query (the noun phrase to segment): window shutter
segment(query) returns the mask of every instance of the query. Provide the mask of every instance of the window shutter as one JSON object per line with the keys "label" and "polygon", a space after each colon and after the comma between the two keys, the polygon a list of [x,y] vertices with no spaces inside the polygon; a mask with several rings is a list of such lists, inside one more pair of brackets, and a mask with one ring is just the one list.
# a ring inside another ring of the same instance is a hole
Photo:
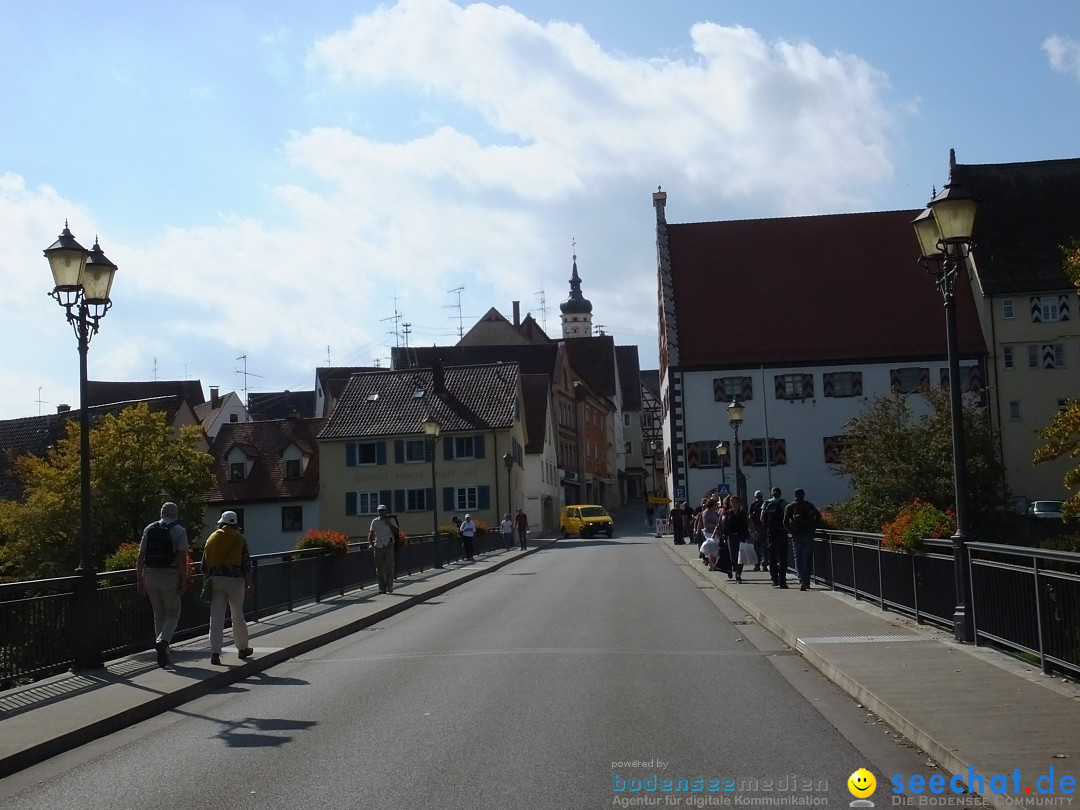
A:
{"label": "window shutter", "polygon": [[786,464],[786,440],[782,438],[771,439],[772,443],[771,451],[772,465],[776,466]]}
{"label": "window shutter", "polygon": [[395,463],[400,464],[404,462],[405,458],[404,440],[399,439],[394,441],[394,457]]}
{"label": "window shutter", "polygon": [[484,446],[484,435],[478,435],[474,437],[474,457],[477,459],[482,459],[485,457]]}
{"label": "window shutter", "polygon": [[394,490],[393,497],[393,507],[395,512],[400,513],[406,511],[406,493],[404,489]]}
{"label": "window shutter", "polygon": [[452,487],[443,487],[443,508],[446,512],[450,513],[454,511],[456,507],[455,502],[455,489]]}
{"label": "window shutter", "polygon": [[755,457],[754,444],[753,440],[740,440],[741,450],[742,465],[745,466],[751,467],[755,465]]}
{"label": "window shutter", "polygon": [[700,456],[697,443],[695,442],[687,443],[687,463],[689,468],[700,468]]}
{"label": "window shutter", "polygon": [[388,509],[392,507],[392,492],[389,490],[380,490],[379,495],[379,503],[388,507]]}
{"label": "window shutter", "polygon": [[356,444],[352,442],[346,443],[346,466],[353,467],[357,465],[357,451]]}
{"label": "window shutter", "polygon": [[347,492],[345,498],[346,501],[345,506],[345,514],[348,516],[355,516],[357,513],[357,492]]}
{"label": "window shutter", "polygon": [[425,488],[425,504],[428,509],[432,509],[435,503],[434,498],[435,493],[433,488]]}
{"label": "window shutter", "polygon": [[454,437],[446,436],[443,443],[444,451],[443,460],[450,460],[454,459]]}
{"label": "window shutter", "polygon": [[478,487],[478,509],[485,510],[490,507],[490,487],[486,485],[482,485]]}
{"label": "window shutter", "polygon": [[386,441],[380,441],[375,443],[376,449],[376,463],[379,465],[384,465],[387,463],[386,446]]}

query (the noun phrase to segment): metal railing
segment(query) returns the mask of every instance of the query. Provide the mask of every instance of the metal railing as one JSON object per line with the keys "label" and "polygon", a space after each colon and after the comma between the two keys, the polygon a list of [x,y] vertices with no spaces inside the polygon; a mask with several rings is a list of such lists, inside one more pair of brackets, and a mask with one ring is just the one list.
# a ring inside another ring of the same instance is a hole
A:
{"label": "metal railing", "polygon": [[[69,577],[0,584],[0,690],[67,671],[74,664],[72,612],[75,604],[74,592],[80,577]],[[353,537],[346,554],[338,555],[319,549],[252,556],[254,588],[245,605],[245,619],[252,621],[372,585],[376,580],[373,558],[365,543]],[[102,651],[106,662],[152,648],[154,640],[153,612],[148,599],[137,594],[135,569],[97,573]],[[398,577],[411,575],[463,559],[459,538],[444,534],[434,542],[431,535],[414,536],[395,551],[395,570]],[[201,573],[182,597],[182,612],[173,641],[189,639],[209,632],[209,605],[200,600]],[[475,552],[483,554],[503,547],[500,534],[488,532],[475,537]]]}
{"label": "metal railing", "polygon": [[[1040,666],[1044,672],[1063,672],[1075,677],[1080,674],[1080,553],[978,542],[966,543],[976,645],[994,645]],[[877,604],[880,608],[910,616],[917,621],[952,630],[956,602],[953,545],[950,540],[925,539],[919,553],[897,552],[882,546],[882,535],[824,529],[815,535],[813,550],[813,578],[819,583]]]}

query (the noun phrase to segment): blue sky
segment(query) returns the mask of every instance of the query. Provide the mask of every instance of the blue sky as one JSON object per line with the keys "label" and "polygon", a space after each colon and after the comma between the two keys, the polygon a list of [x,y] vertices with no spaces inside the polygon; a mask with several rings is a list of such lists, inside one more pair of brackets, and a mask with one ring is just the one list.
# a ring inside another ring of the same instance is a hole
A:
{"label": "blue sky", "polygon": [[460,314],[467,326],[493,306],[509,317],[514,299],[541,321],[556,337],[574,249],[595,320],[621,344],[637,344],[643,368],[657,366],[653,190],[665,187],[669,222],[919,208],[946,179],[949,147],[964,164],[1080,157],[1080,8],[1074,0],[950,2],[927,7],[867,2],[520,0],[501,6],[420,0],[396,2],[191,2],[168,8],[133,2],[34,4],[0,0],[0,49],[6,64],[0,84],[0,307],[0,419],[28,416],[78,402],[78,358],[73,335],[54,301],[43,254],[68,219],[74,235],[89,248],[95,237],[118,267],[111,310],[90,347],[91,379],[192,379],[242,392],[245,355],[250,391],[311,389],[315,366],[385,364],[408,322],[413,346],[455,342]]}

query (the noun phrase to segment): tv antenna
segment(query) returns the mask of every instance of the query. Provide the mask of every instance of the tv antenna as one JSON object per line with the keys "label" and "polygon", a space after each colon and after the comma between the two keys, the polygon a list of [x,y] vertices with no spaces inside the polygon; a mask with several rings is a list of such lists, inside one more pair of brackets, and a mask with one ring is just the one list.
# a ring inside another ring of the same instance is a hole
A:
{"label": "tv antenna", "polygon": [[[466,287],[461,286],[448,291],[448,293],[456,294],[456,304],[444,305],[444,308],[457,309],[457,318],[459,322],[458,331],[458,335],[459,339],[463,337],[464,332],[463,327],[463,318],[461,304],[461,294]],[[453,316],[451,316],[450,320],[453,320]]]}
{"label": "tv antenna", "polygon": [[397,299],[395,295],[394,300],[394,312],[392,316],[380,319],[382,322],[393,321],[393,326],[390,332],[394,335],[395,341],[395,347],[400,347],[400,338],[399,325],[402,315],[397,309]]}
{"label": "tv antenna", "polygon": [[547,317],[548,315],[548,308],[546,304],[546,296],[543,283],[543,272],[541,272],[541,288],[535,295],[540,296],[540,305],[539,309],[542,319],[542,324],[545,334],[548,329]]}
{"label": "tv antenna", "polygon": [[247,371],[247,355],[244,354],[235,359],[243,362],[243,369],[236,369],[236,373],[243,375],[244,380],[243,387],[245,407],[249,406],[249,392],[248,377],[254,377],[261,378],[263,376]]}
{"label": "tv antenna", "polygon": [[38,390],[38,397],[36,401],[38,406],[38,416],[41,416],[41,406],[44,404],[50,404],[47,402],[42,400],[41,397],[42,388],[40,385],[37,390]]}

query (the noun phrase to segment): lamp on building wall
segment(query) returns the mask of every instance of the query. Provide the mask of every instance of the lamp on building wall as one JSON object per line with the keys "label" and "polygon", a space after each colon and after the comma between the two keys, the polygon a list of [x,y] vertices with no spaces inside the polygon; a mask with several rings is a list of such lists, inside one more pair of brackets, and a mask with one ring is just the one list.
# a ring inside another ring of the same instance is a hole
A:
{"label": "lamp on building wall", "polygon": [[441,432],[441,424],[429,413],[426,419],[422,421],[421,426],[427,441],[428,452],[430,456],[432,492],[433,526],[434,562],[434,568],[442,568],[440,545],[441,538],[439,532],[436,481],[436,456],[437,440]]}
{"label": "lamp on building wall", "polygon": [[57,241],[44,251],[54,279],[54,289],[50,294],[66,311],[66,317],[77,337],[80,366],[80,563],[76,571],[79,576],[72,613],[74,620],[73,647],[75,667],[82,669],[103,667],[102,643],[97,605],[97,580],[93,557],[91,530],[91,504],[87,358],[90,339],[98,332],[100,321],[111,307],[110,290],[117,267],[105,257],[95,237],[94,248],[88,251],[76,241],[66,224]]}
{"label": "lamp on building wall", "polygon": [[512,514],[511,480],[511,472],[515,462],[513,455],[508,451],[501,457],[506,468],[507,474],[507,512]]}
{"label": "lamp on building wall", "polygon": [[957,603],[954,612],[954,637],[958,642],[974,641],[974,629],[968,573],[968,553],[966,545],[970,536],[969,531],[966,474],[966,455],[964,441],[956,309],[955,286],[958,273],[966,264],[972,244],[972,231],[978,203],[968,192],[950,181],[913,222],[921,253],[920,265],[933,277],[943,298],[946,320],[947,353],[948,357],[955,508],[957,529],[953,537],[954,574]]}
{"label": "lamp on building wall", "polygon": [[729,449],[726,442],[720,442],[716,447],[716,451],[721,469],[721,486],[726,487],[726,473],[727,459],[729,455]]}
{"label": "lamp on building wall", "polygon": [[744,412],[744,406],[734,397],[727,407],[729,423],[734,433],[734,443],[733,447],[736,467],[736,488],[737,494],[744,507],[747,503],[746,480],[741,468],[741,446],[739,440],[739,430],[743,422]]}

